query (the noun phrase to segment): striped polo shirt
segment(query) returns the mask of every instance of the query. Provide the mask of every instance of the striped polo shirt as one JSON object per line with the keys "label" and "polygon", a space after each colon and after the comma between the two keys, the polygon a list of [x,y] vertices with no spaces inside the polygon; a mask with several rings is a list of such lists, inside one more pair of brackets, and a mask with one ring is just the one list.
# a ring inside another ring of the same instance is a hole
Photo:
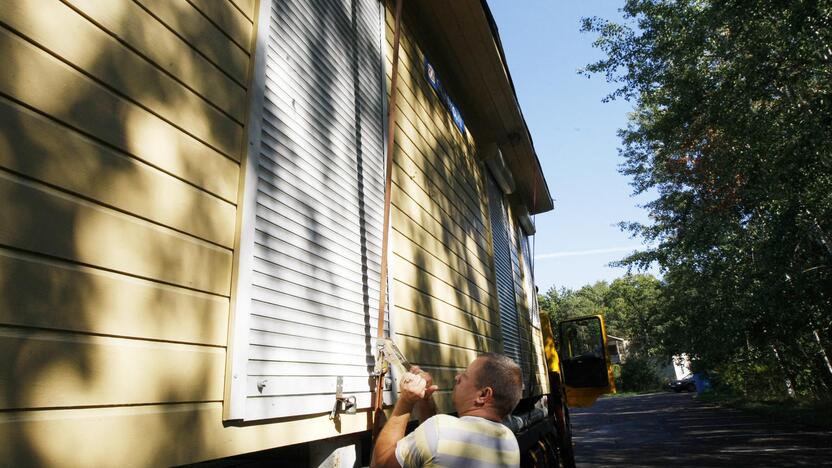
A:
{"label": "striped polo shirt", "polygon": [[435,415],[427,420],[415,430],[397,443],[396,456],[399,463],[404,468],[417,467],[519,467],[520,455],[517,441],[513,433],[503,424],[474,416],[465,416],[458,418],[447,415]]}

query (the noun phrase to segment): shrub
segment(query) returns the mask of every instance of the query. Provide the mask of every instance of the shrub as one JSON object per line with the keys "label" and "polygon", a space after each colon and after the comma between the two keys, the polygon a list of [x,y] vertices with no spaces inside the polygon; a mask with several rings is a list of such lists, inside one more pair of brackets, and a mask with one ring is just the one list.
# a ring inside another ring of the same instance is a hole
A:
{"label": "shrub", "polygon": [[657,368],[655,360],[650,358],[637,356],[630,356],[627,360],[620,365],[620,375],[616,380],[616,386],[618,390],[626,392],[635,392],[652,391],[661,389],[662,383],[657,372]]}

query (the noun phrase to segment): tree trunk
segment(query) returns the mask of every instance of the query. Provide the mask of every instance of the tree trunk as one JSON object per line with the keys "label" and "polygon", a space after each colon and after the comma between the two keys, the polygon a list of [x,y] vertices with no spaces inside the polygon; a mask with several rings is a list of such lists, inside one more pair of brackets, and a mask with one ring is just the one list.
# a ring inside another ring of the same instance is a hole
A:
{"label": "tree trunk", "polygon": [[824,361],[826,368],[829,374],[832,379],[832,364],[831,364],[817,330],[813,330],[813,334],[816,341],[819,347],[821,355]]}
{"label": "tree trunk", "polygon": [[790,377],[788,372],[781,358],[780,353],[775,345],[771,344],[771,348],[773,351],[774,355],[783,374],[784,379],[787,392],[790,398],[795,398],[796,395],[794,387],[793,381]]}

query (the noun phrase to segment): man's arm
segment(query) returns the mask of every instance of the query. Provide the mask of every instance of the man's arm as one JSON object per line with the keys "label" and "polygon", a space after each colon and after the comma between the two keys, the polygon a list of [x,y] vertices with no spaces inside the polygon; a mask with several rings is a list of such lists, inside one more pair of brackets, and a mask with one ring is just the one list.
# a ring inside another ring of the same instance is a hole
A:
{"label": "man's arm", "polygon": [[423,398],[417,401],[414,406],[413,411],[420,425],[433,416],[437,414],[437,407],[435,402],[432,397],[434,392],[438,387],[433,384],[432,376],[428,373],[422,370],[417,366],[412,366],[409,371],[412,374],[418,375],[420,377],[425,381],[426,390]]}
{"label": "man's arm", "polygon": [[[375,468],[401,468],[396,457],[396,447],[398,442],[404,438],[408,422],[415,406],[421,402],[426,404],[437,387],[432,382],[430,375],[415,367],[403,375],[400,384],[400,396],[394,408],[391,416],[385,424],[377,438],[373,451],[371,466]],[[431,405],[434,411],[435,413],[435,405]]]}
{"label": "man's arm", "polygon": [[397,401],[391,416],[386,422],[377,438],[373,451],[371,466],[375,468],[401,468],[395,453],[398,441],[404,438],[408,422],[415,403],[402,398]]}

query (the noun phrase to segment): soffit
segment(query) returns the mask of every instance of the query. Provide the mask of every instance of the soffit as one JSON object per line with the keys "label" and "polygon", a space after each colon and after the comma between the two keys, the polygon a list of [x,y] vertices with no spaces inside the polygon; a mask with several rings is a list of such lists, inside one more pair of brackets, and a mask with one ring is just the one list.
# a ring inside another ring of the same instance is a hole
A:
{"label": "soffit", "polygon": [[492,32],[492,23],[486,5],[479,0],[404,0],[410,17],[417,19],[426,35],[423,39],[432,44],[431,50],[439,56],[438,62],[450,66],[452,70],[441,70],[440,73],[462,111],[467,126],[480,144],[497,143],[517,183],[516,198],[527,206],[532,215],[554,209],[551,197],[527,127],[517,100],[496,31]]}

